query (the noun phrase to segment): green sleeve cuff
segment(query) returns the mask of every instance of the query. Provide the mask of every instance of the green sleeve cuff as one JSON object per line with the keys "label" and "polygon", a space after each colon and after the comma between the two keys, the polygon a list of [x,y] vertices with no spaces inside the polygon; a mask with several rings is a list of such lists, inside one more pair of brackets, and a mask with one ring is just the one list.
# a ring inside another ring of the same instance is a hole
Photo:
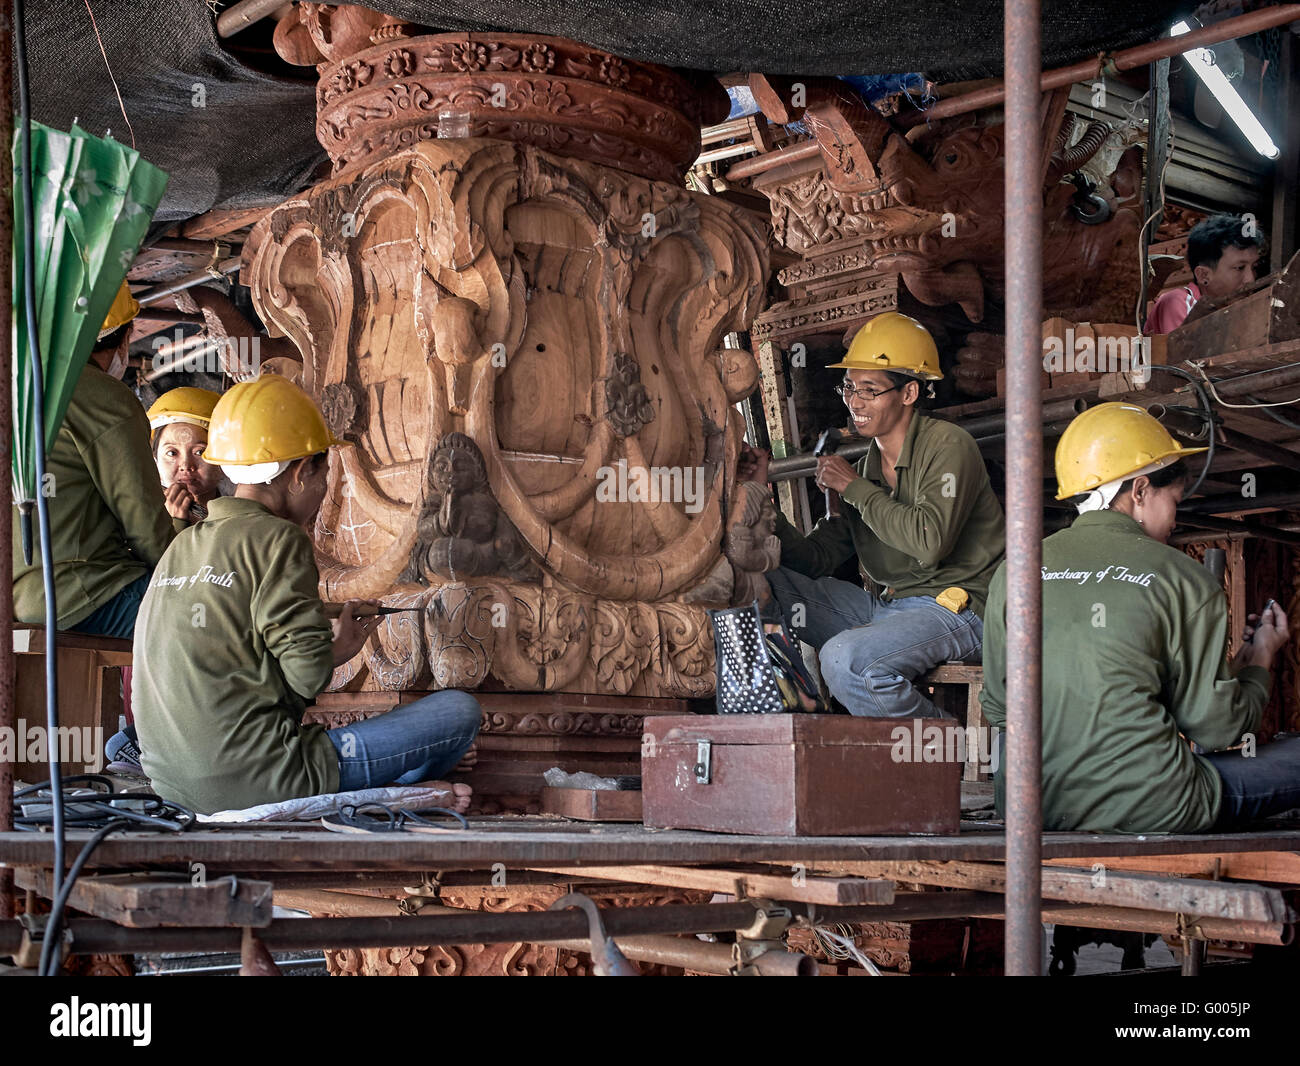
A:
{"label": "green sleeve cuff", "polygon": [[1236,673],[1236,681],[1244,683],[1250,683],[1260,688],[1264,700],[1268,699],[1271,689],[1272,676],[1270,671],[1262,667],[1254,665],[1247,665]]}
{"label": "green sleeve cuff", "polygon": [[841,498],[859,510],[873,497],[884,492],[885,490],[864,477],[858,477],[847,486],[841,494]]}

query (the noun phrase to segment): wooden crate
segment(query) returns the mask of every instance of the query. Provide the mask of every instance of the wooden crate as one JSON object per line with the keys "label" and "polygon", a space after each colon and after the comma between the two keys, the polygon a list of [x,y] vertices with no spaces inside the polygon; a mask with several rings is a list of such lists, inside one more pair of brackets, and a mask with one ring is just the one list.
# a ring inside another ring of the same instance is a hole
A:
{"label": "wooden crate", "polygon": [[541,791],[541,812],[584,821],[619,822],[642,822],[642,792],[638,790],[610,790],[575,788],[561,788],[544,786]]}
{"label": "wooden crate", "polygon": [[844,715],[748,714],[648,718],[642,749],[643,819],[646,826],[767,835],[861,835],[957,832],[959,823],[961,762],[924,760],[921,744],[912,742],[928,727],[961,726],[932,719],[872,719]]}

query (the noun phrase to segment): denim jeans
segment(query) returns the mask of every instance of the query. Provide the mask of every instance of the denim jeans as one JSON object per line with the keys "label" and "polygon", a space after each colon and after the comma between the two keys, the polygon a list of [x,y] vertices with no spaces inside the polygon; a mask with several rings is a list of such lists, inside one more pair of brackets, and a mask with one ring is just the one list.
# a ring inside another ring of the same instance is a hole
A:
{"label": "denim jeans", "polygon": [[797,636],[818,649],[822,675],[831,694],[854,715],[873,717],[946,717],[914,685],[913,680],[940,663],[953,660],[968,661],[982,650],[982,620],[969,608],[956,614],[926,596],[906,597],[887,602],[860,586],[833,578],[811,579],[783,566],[766,575],[787,626]]}
{"label": "denim jeans", "polygon": [[146,574],[127,585],[83,620],[70,628],[69,631],[93,635],[133,639],[136,619],[144,595],[149,586],[151,575]]}
{"label": "denim jeans", "polygon": [[1287,735],[1261,746],[1253,757],[1246,757],[1239,751],[1216,752],[1201,756],[1212,765],[1222,779],[1223,793],[1219,816],[1212,831],[1226,832],[1245,827],[1263,818],[1295,808],[1300,808],[1300,735]]}
{"label": "denim jeans", "polygon": [[438,778],[452,770],[476,739],[482,717],[478,702],[468,693],[451,689],[432,693],[416,701],[396,707],[388,713],[326,731],[339,754],[339,790],[343,792],[394,785],[407,785]]}

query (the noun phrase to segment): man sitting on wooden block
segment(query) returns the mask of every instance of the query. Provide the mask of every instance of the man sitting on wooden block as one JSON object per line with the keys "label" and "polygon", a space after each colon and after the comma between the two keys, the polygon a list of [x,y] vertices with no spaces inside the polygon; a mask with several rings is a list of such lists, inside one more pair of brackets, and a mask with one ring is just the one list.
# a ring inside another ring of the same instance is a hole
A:
{"label": "man sitting on wooden block", "polygon": [[1145,335],[1167,334],[1181,326],[1194,306],[1202,299],[1218,300],[1231,295],[1254,282],[1256,265],[1261,253],[1261,242],[1252,220],[1231,214],[1218,214],[1206,218],[1192,228],[1188,236],[1187,263],[1193,274],[1193,282],[1159,294],[1148,316],[1144,330]]}
{"label": "man sitting on wooden block", "polygon": [[[908,316],[890,311],[869,321],[854,337],[845,360],[831,366],[847,371],[839,392],[849,408],[855,432],[874,441],[871,450],[854,467],[837,455],[818,459],[817,486],[840,493],[843,514],[823,519],[807,537],[780,515],[776,531],[782,546],[781,567],[766,575],[787,625],[801,638],[819,649],[822,675],[832,695],[853,714],[874,717],[942,717],[942,713],[912,683],[940,662],[976,658],[981,651],[983,609],[989,581],[1004,554],[1004,519],[975,440],[965,430],[918,411],[923,384],[942,379],[936,345],[925,327]],[[767,455],[749,449],[741,458],[739,477],[766,481]],[[828,576],[853,557],[874,589]]]}

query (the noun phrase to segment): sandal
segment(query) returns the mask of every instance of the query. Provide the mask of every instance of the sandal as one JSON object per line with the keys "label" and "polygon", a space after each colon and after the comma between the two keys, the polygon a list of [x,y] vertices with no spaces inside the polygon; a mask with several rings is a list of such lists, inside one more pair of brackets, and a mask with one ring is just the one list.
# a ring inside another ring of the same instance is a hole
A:
{"label": "sandal", "polygon": [[[337,813],[321,817],[321,823],[327,830],[351,833],[385,833],[405,831],[431,833],[451,832],[470,828],[467,819],[458,812],[443,808],[429,808],[418,811],[398,810],[381,803],[374,802],[360,805],[347,804],[342,806]],[[452,827],[432,821],[423,815],[436,814],[451,817],[461,824],[457,827]]]}

